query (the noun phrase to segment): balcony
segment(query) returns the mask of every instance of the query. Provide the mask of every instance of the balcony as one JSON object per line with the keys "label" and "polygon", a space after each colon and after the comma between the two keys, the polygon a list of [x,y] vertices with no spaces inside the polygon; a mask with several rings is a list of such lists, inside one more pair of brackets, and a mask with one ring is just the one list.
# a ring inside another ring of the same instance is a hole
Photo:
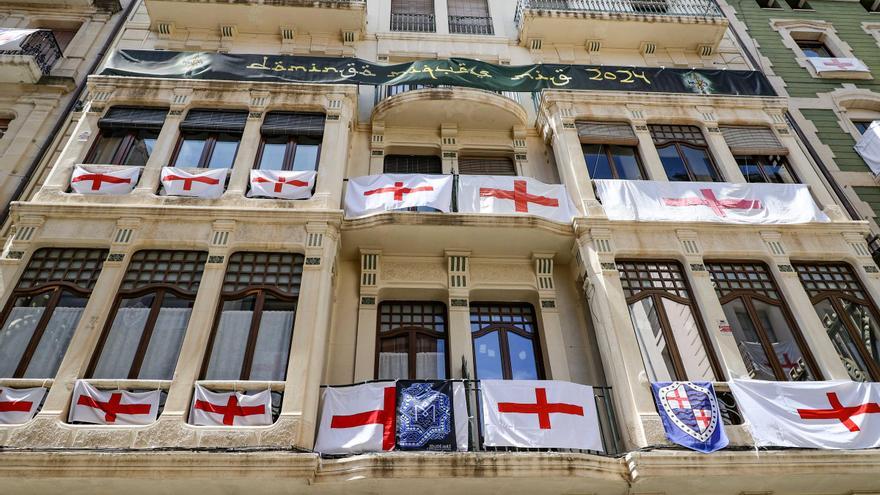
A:
{"label": "balcony", "polygon": [[494,31],[493,22],[491,17],[459,16],[449,15],[449,33],[454,34],[479,35],[494,35]]}
{"label": "balcony", "polygon": [[205,30],[219,31],[225,36],[240,34],[280,34],[286,42],[301,34],[330,34],[349,43],[357,40],[366,25],[366,0],[144,0],[154,30],[173,38],[176,30]]}
{"label": "balcony", "polygon": [[582,45],[588,41],[599,41],[603,49],[639,49],[643,42],[653,43],[658,47],[692,49],[707,45],[716,49],[729,23],[714,0],[519,0],[515,17],[520,33],[520,43],[539,49],[542,43]]}
{"label": "balcony", "polygon": [[32,84],[38,82],[42,76],[49,75],[52,68],[63,55],[52,32],[48,30],[41,30],[28,35],[20,41],[18,49],[0,50],[0,82],[11,83],[23,83]]}
{"label": "balcony", "polygon": [[407,13],[391,13],[391,31],[404,32],[436,32],[435,14]]}

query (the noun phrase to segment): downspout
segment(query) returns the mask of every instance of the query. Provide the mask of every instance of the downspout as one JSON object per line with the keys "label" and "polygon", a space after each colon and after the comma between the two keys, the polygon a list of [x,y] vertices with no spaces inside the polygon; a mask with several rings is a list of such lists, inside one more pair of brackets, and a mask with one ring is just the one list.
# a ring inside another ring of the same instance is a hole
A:
{"label": "downspout", "polygon": [[75,90],[65,107],[63,112],[58,118],[49,134],[41,145],[36,156],[31,162],[12,196],[0,215],[0,229],[4,229],[11,210],[12,203],[18,201],[30,183],[40,164],[46,156],[52,143],[61,131],[70,115],[74,110],[87,85],[89,75],[93,74],[103,61],[110,47],[113,46],[126,21],[133,11],[135,5],[139,4],[140,0],[130,0],[124,11],[120,16],[101,50]]}
{"label": "downspout", "polygon": [[[821,158],[816,150],[810,142],[801,128],[787,109],[785,115],[786,120],[793,129],[801,142],[810,156],[846,211],[852,220],[862,220],[861,216],[858,211],[834,178],[830,170]],[[735,27],[731,26],[730,30],[743,50],[752,68],[766,76],[757,60],[744,42],[738,31]]]}

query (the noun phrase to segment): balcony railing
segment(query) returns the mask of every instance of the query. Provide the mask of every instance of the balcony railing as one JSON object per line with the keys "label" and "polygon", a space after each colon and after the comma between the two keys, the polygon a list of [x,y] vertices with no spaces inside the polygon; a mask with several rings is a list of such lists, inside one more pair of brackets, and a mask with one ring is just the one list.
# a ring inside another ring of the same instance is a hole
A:
{"label": "balcony railing", "polygon": [[391,30],[405,32],[436,32],[435,14],[409,13],[391,13]]}
{"label": "balcony railing", "polygon": [[488,35],[494,35],[494,29],[491,17],[459,16],[449,15],[449,32],[453,34]]}
{"label": "balcony railing", "polygon": [[716,17],[723,18],[724,15],[714,0],[519,0],[515,19],[517,23],[521,21],[526,10],[537,10],[566,12],[589,13],[630,14],[652,16],[675,16]]}
{"label": "balcony railing", "polygon": [[48,30],[40,30],[29,35],[21,42],[19,50],[0,50],[0,54],[15,55],[27,55],[32,56],[43,75],[48,75],[55,64],[62,56],[61,50],[52,32]]}

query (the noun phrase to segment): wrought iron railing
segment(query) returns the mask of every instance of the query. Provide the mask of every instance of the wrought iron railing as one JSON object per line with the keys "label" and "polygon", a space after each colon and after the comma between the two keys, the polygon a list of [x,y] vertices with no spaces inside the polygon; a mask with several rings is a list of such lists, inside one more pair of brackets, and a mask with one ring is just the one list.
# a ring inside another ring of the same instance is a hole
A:
{"label": "wrought iron railing", "polygon": [[526,10],[595,13],[629,14],[655,16],[682,16],[724,18],[724,15],[714,0],[519,0],[515,17],[517,24],[521,23]]}
{"label": "wrought iron railing", "polygon": [[453,34],[491,35],[494,35],[494,31],[493,22],[491,17],[461,16],[449,15],[449,32]]}
{"label": "wrought iron railing", "polygon": [[436,32],[435,14],[409,13],[391,13],[391,31],[412,32]]}
{"label": "wrought iron railing", "polygon": [[62,52],[51,30],[40,30],[29,35],[21,42],[19,50],[0,50],[0,54],[23,55],[27,55],[32,56],[40,69],[43,75],[48,75],[55,64],[62,56]]}
{"label": "wrought iron railing", "polygon": [[[469,435],[468,451],[475,452],[550,452],[583,453],[597,455],[615,456],[621,453],[623,445],[620,436],[620,432],[617,422],[611,387],[597,386],[593,387],[594,398],[600,429],[603,451],[571,449],[536,448],[492,447],[484,445],[483,439],[481,413],[481,389],[479,380],[452,380],[464,383],[467,403]],[[326,457],[339,457],[330,455]]]}

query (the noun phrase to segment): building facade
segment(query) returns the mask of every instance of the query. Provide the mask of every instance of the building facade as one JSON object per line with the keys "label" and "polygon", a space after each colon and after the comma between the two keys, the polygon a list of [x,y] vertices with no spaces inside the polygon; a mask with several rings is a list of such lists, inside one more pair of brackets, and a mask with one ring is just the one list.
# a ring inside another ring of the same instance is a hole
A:
{"label": "building facade", "polygon": [[[708,0],[667,3],[563,0],[330,0],[306,1],[138,0],[111,48],[156,61],[185,52],[184,77],[100,71],[89,77],[87,91],[30,195],[12,208],[13,229],[0,258],[3,318],[0,339],[4,387],[49,389],[37,415],[25,424],[0,426],[0,477],[13,493],[207,490],[285,493],[475,492],[597,494],[719,493],[847,494],[879,491],[877,451],[756,450],[725,383],[740,376],[774,380],[880,380],[875,342],[880,275],[865,240],[871,225],[849,218],[784,118],[794,97],[706,90],[712,72],[753,71],[722,10]],[[604,453],[484,450],[477,439],[468,454],[395,453],[324,459],[312,452],[323,387],[384,378],[549,379],[594,385],[601,412]],[[590,65],[605,86],[593,89],[504,92],[460,86],[281,83],[249,78],[204,79],[198,75],[208,54],[256,55],[271,73],[282,56],[353,57],[380,64],[461,58],[501,67],[537,64]],[[348,181],[354,177],[395,173],[518,176],[564,186],[577,213],[569,224],[533,216],[396,211],[349,219],[341,211]],[[593,187],[598,179],[642,180],[648,183],[803,183],[828,222],[767,225],[611,220]],[[731,447],[709,456],[673,447],[666,439],[651,393],[652,380],[712,381],[722,395]],[[80,379],[98,388],[161,392],[161,415],[146,426],[85,425],[68,421],[74,385]],[[194,427],[189,420],[195,384],[219,391],[272,391],[274,424],[263,427]],[[252,169],[317,171],[313,195],[300,201],[248,197]],[[221,197],[210,199],[163,194],[163,167],[229,170]],[[70,191],[78,165],[109,173],[139,166],[139,178],[129,194],[95,195]],[[629,78],[661,67],[699,70],[688,91],[628,91]],[[841,304],[867,326],[868,335],[839,318]]]}

